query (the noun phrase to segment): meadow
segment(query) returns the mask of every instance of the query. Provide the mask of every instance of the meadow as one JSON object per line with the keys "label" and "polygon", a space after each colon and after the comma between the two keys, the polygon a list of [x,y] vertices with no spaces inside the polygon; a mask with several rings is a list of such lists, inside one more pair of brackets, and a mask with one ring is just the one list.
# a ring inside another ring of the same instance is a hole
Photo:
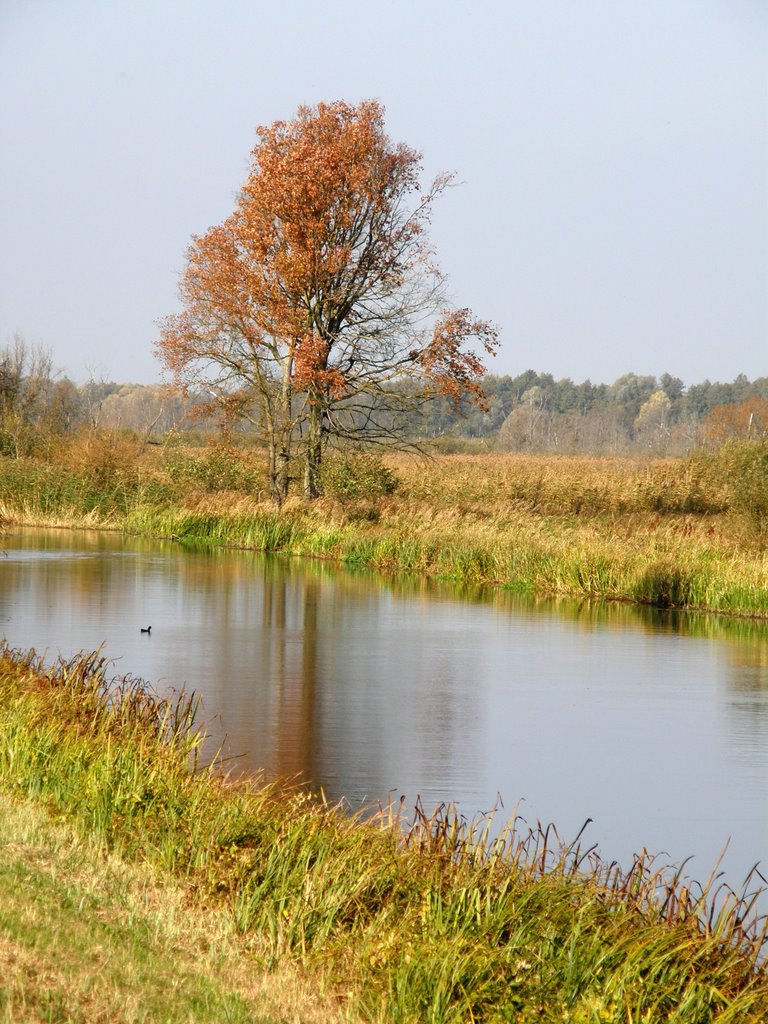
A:
{"label": "meadow", "polygon": [[[0,653],[0,817],[4,825],[0,878],[4,909],[0,1020],[186,1020],[462,1022],[757,1022],[768,1018],[765,919],[756,916],[757,875],[734,893],[713,877],[699,886],[643,851],[628,865],[607,864],[576,839],[563,842],[553,827],[512,822],[493,839],[486,820],[468,824],[451,811],[389,807],[363,821],[295,788],[226,779],[216,765],[202,765],[194,698],[163,701],[139,680],[109,680],[98,652],[50,667],[34,655],[4,648]],[[763,443],[733,444],[674,460],[468,454],[418,456],[336,453],[325,461],[323,497],[311,503],[294,496],[277,512],[268,501],[262,455],[230,440],[194,444],[173,434],[157,445],[128,433],[90,431],[74,439],[52,438],[21,458],[0,457],[0,514],[6,522],[110,529],[174,539],[181,544],[251,547],[522,591],[732,613],[734,627],[759,629],[768,612],[766,533],[768,454]],[[91,969],[108,948],[114,969]]]}

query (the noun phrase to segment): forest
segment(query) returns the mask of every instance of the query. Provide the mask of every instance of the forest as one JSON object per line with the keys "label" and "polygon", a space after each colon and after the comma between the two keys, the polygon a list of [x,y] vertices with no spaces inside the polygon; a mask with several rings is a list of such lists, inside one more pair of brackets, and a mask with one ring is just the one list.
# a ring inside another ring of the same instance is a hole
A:
{"label": "forest", "polygon": [[[397,436],[406,446],[425,445],[442,453],[484,451],[595,455],[684,455],[701,446],[734,438],[761,438],[768,430],[768,376],[751,381],[742,373],[729,382],[705,381],[689,385],[665,372],[658,377],[627,373],[611,383],[574,382],[530,369],[516,376],[487,374],[483,379],[484,407],[472,401],[456,405],[448,398],[439,396],[406,414],[398,424]],[[211,417],[204,408],[204,396],[193,391],[185,395],[162,384],[144,385],[92,379],[78,385],[55,368],[50,352],[17,336],[0,349],[0,454],[14,457],[33,453],[46,434],[73,434],[85,428],[128,430],[157,440],[172,431],[209,436],[224,430],[245,442],[250,431],[246,422]],[[387,443],[396,447],[396,437],[388,436]]]}

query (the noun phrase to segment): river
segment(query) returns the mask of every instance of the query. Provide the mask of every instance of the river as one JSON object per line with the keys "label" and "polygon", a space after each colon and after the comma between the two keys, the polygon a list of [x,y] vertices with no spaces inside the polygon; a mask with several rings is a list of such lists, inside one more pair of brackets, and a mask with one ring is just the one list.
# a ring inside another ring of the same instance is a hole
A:
{"label": "river", "polygon": [[517,812],[528,821],[555,822],[562,838],[572,840],[587,818],[593,819],[585,835],[608,858],[624,863],[643,846],[675,863],[693,855],[687,872],[702,881],[728,842],[723,868],[736,885],[756,861],[768,862],[768,624],[618,605],[530,599],[498,590],[468,592],[434,581],[347,571],[327,563],[245,552],[196,550],[109,533],[23,529],[5,535],[0,570],[0,629],[11,646],[65,655],[102,646],[116,673],[142,676],[162,692],[184,685],[201,693],[209,727],[240,771],[262,769],[268,777],[299,778],[354,807],[405,795],[407,807],[419,796],[426,808],[453,801],[468,818],[500,802],[499,819]]}

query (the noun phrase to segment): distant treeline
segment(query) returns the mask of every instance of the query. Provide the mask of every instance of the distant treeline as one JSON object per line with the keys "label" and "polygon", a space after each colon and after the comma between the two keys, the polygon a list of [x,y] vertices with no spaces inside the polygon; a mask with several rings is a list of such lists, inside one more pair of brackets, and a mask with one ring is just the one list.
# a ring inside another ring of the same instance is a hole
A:
{"label": "distant treeline", "polygon": [[488,408],[487,413],[468,405],[456,412],[444,399],[424,409],[419,422],[411,425],[412,431],[428,438],[443,437],[487,439],[503,450],[555,451],[600,453],[649,450],[662,454],[684,452],[710,439],[719,440],[730,435],[763,435],[768,429],[768,376],[751,381],[743,373],[728,383],[706,381],[686,387],[681,379],[664,372],[659,378],[626,373],[611,384],[575,383],[569,378],[557,380],[550,374],[529,370],[515,377],[487,375],[484,382]]}
{"label": "distant treeline", "polygon": [[[458,410],[444,397],[428,403],[401,423],[401,432],[408,438],[441,444],[444,450],[475,443],[505,451],[680,454],[711,441],[717,442],[731,436],[765,436],[768,431],[768,376],[751,381],[742,373],[729,383],[706,381],[686,387],[682,380],[664,372],[659,378],[628,373],[610,384],[556,379],[550,374],[529,370],[516,376],[488,375],[484,381],[488,407],[484,410],[469,402]],[[217,431],[219,424],[195,414],[203,402],[194,396],[184,397],[159,385],[140,385],[91,380],[80,386],[54,372],[48,352],[17,337],[0,351],[0,455],[23,455],[46,434],[65,434],[87,427],[130,430],[159,437],[173,430]]]}

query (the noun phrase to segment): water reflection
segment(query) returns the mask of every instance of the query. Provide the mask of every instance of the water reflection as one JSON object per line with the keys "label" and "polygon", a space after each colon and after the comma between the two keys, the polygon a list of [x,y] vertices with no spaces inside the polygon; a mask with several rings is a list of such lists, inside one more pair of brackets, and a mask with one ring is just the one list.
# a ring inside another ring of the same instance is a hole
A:
{"label": "water reflection", "polygon": [[[342,571],[329,564],[234,552],[189,550],[101,533],[23,530],[6,539],[7,557],[0,561],[0,622],[11,645],[68,653],[101,645],[117,661],[116,670],[143,676],[164,687],[185,683],[201,691],[215,731],[246,766],[279,776],[300,777],[348,801],[385,800],[390,790],[430,804],[456,799],[468,816],[491,806],[500,792],[508,810],[522,797],[525,816],[556,821],[566,836],[575,834],[588,816],[596,820],[589,833],[608,856],[624,859],[641,846],[668,851],[674,860],[696,853],[697,873],[704,876],[728,837],[733,838],[729,865],[736,878],[768,853],[768,629],[763,623],[653,610],[627,605],[533,599],[501,591],[460,590],[439,581]],[[140,626],[152,624],[152,637],[139,634]]]}

